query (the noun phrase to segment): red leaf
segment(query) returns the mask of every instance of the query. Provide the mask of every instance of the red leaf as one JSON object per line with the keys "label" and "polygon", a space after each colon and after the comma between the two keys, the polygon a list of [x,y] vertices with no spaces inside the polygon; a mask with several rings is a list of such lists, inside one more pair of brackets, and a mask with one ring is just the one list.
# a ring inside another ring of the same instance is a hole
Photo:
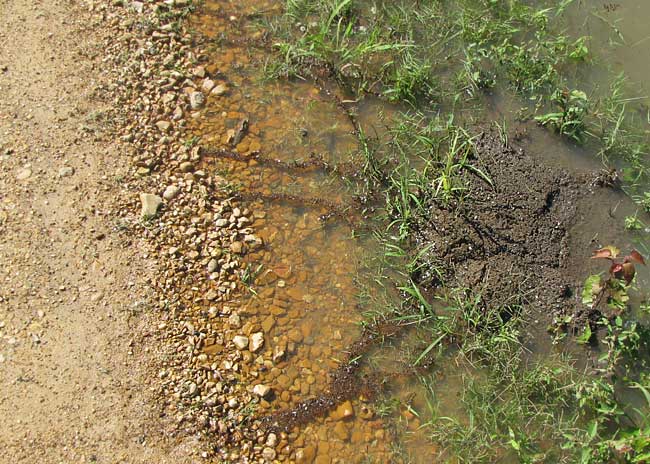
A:
{"label": "red leaf", "polygon": [[624,268],[623,269],[623,264],[619,263],[612,263],[609,272],[614,275],[618,278],[621,276],[615,275],[622,272]]}
{"label": "red leaf", "polygon": [[632,250],[627,258],[628,258],[629,261],[637,262],[636,263],[645,265],[646,264],[644,258],[638,251],[634,250]]}

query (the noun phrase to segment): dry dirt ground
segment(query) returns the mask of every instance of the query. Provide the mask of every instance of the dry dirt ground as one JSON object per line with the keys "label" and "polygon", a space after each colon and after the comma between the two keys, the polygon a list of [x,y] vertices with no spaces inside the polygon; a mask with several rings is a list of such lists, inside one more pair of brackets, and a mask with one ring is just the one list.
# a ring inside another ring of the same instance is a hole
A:
{"label": "dry dirt ground", "polygon": [[0,463],[107,462],[191,462],[191,443],[174,443],[154,407],[149,380],[154,350],[133,340],[155,322],[147,311],[147,284],[152,267],[136,237],[128,248],[116,230],[112,206],[122,194],[117,179],[126,169],[126,161],[118,143],[104,139],[96,129],[101,109],[91,96],[101,66],[98,33],[91,28],[89,5],[73,0],[0,0],[0,451]]}

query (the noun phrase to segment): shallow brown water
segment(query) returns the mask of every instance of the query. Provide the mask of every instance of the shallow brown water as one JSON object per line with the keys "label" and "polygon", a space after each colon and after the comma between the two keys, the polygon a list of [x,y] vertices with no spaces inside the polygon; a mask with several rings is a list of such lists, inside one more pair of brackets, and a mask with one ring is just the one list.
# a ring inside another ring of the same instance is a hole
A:
{"label": "shallow brown water", "polygon": [[[644,98],[646,105],[650,90],[647,77],[650,72],[649,52],[650,48],[650,35],[647,24],[650,13],[650,3],[636,0],[620,0],[615,2],[598,2],[576,1],[565,12],[568,22],[569,32],[576,36],[586,35],[591,38],[592,47],[599,64],[603,65],[601,69],[617,73],[624,72],[632,84],[632,88],[638,90],[638,95]],[[600,83],[607,83],[606,72],[599,72],[596,68],[590,77]]]}
{"label": "shallow brown water", "polygon": [[[249,326],[262,329],[277,358],[259,380],[273,388],[275,398],[262,404],[261,416],[294,408],[303,401],[326,393],[330,386],[330,373],[347,360],[346,348],[359,338],[362,313],[358,306],[358,277],[369,250],[346,221],[337,216],[323,222],[330,208],[295,199],[322,199],[346,209],[353,201],[343,181],[318,169],[298,170],[279,168],[254,161],[240,161],[217,157],[206,157],[205,169],[220,174],[245,194],[290,194],[294,200],[261,201],[263,212],[252,225],[265,244],[264,249],[247,255],[253,277],[250,291],[243,304]],[[205,114],[194,126],[206,146],[231,150],[246,156],[261,152],[264,157],[283,161],[306,160],[312,152],[331,163],[345,162],[357,147],[353,124],[332,95],[310,83],[263,82],[260,70],[265,58],[263,50],[232,44],[216,47],[205,66],[210,73],[222,77],[229,90],[224,96],[209,98]],[[388,462],[391,456],[389,433],[366,397],[360,396],[344,404],[345,413],[337,409],[323,417],[314,417],[313,421],[290,434],[293,449],[298,449],[303,457],[290,455],[299,462]],[[242,8],[273,8],[272,4],[256,3],[255,7],[208,1],[194,24],[209,40],[225,33],[234,38],[240,37],[240,27],[231,17],[247,14]],[[228,143],[228,129],[237,128],[243,118],[249,121],[248,131],[238,144]],[[290,459],[278,449],[281,460]]]}

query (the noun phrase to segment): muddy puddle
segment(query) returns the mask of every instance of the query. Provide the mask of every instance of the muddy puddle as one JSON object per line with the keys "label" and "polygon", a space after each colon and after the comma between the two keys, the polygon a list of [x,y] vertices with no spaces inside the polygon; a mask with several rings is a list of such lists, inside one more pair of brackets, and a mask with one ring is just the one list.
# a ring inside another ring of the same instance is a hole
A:
{"label": "muddy puddle", "polygon": [[[282,11],[282,2],[232,2],[207,0],[191,21],[211,51],[203,63],[210,81],[207,106],[192,127],[204,147],[203,169],[222,178],[222,194],[244,199],[256,213],[252,227],[265,245],[246,254],[242,280],[249,287],[240,300],[246,317],[241,331],[247,335],[262,331],[267,345],[273,347],[273,362],[259,368],[259,382],[271,387],[273,395],[261,401],[256,414],[284,434],[276,447],[278,459],[286,462],[347,463],[380,462],[457,462],[452,453],[441,451],[423,426],[432,410],[469,422],[457,396],[468,371],[480,378],[473,365],[459,365],[452,351],[448,364],[416,368],[414,361],[428,343],[427,334],[409,325],[377,334],[377,329],[364,329],[367,314],[374,311],[367,293],[385,294],[386,300],[400,296],[373,282],[372,266],[382,250],[364,221],[365,204],[356,197],[349,178],[363,161],[359,154],[358,134],[361,129],[380,140],[399,108],[369,98],[362,102],[353,101],[324,77],[323,82],[266,80],[264,74],[271,48],[264,31],[264,19]],[[549,165],[594,187],[573,193],[567,202],[576,207],[570,231],[561,239],[572,252],[573,286],[598,267],[588,260],[594,249],[616,242],[619,247],[645,249],[646,229],[630,235],[622,228],[626,217],[643,214],[620,190],[597,187],[597,174],[606,170],[589,152],[567,143],[532,122],[522,123],[515,118],[517,104],[511,97],[495,95],[485,100],[487,119],[506,123],[521,148],[537,163]],[[581,1],[568,12],[577,30],[587,29],[605,48],[604,58],[625,69],[642,86],[645,71],[634,51],[648,45],[639,16],[649,7],[623,1],[609,20],[625,33],[632,46],[611,50],[612,25],[592,14],[586,23]],[[557,356],[567,345],[554,345],[546,330],[551,318],[541,316],[530,324],[527,347],[532,359]],[[369,349],[353,350],[354,345],[368,336],[368,330],[376,336]],[[646,269],[639,273],[638,286],[646,289],[650,276]],[[503,455],[501,462],[519,462],[515,456]],[[525,272],[535,272],[534,262]],[[345,376],[346,366],[355,372]],[[282,453],[287,444],[293,452]]]}
{"label": "muddy puddle", "polygon": [[615,2],[596,3],[584,2],[573,2],[566,12],[570,32],[575,36],[586,35],[590,37],[594,48],[599,51],[598,61],[604,65],[601,72],[593,72],[588,79],[598,82],[606,82],[605,72],[624,73],[638,92],[639,97],[643,97],[641,101],[647,105],[647,100],[650,90],[646,78],[650,69],[650,64],[641,56],[647,56],[648,45],[650,41],[645,21],[650,14],[650,5],[645,2],[637,2],[633,0],[623,0]]}

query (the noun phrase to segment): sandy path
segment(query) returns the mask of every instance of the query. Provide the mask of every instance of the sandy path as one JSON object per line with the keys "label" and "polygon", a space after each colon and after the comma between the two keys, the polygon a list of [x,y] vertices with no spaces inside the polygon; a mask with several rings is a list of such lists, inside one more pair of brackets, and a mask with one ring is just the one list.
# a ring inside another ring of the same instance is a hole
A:
{"label": "sandy path", "polygon": [[3,0],[0,4],[0,418],[0,462],[181,462],[185,447],[170,444],[162,438],[164,429],[152,405],[147,380],[151,358],[138,334],[146,333],[148,312],[146,290],[150,264],[138,246],[137,236],[131,245],[118,235],[110,205],[121,195],[119,180],[127,165],[118,145],[100,136],[102,109],[91,96],[102,68],[89,7],[76,1]]}

